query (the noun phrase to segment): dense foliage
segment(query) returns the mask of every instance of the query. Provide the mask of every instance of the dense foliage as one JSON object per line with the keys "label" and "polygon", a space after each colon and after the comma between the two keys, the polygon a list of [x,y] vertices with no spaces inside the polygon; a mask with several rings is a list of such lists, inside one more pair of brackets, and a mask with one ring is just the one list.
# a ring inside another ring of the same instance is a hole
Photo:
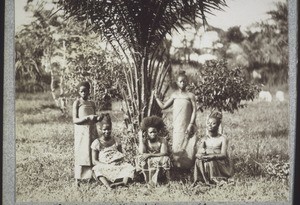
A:
{"label": "dense foliage", "polygon": [[202,111],[206,109],[214,110],[215,109],[222,111],[235,112],[233,111],[246,106],[240,102],[243,100],[253,100],[257,94],[259,90],[260,90],[258,86],[247,82],[244,75],[239,67],[233,68],[228,67],[226,60],[222,60],[218,61],[207,61],[200,71],[200,79],[192,84],[190,88],[192,92],[196,95],[196,100],[198,109]]}
{"label": "dense foliage", "polygon": [[77,85],[79,81],[86,80],[92,84],[92,97],[97,103],[99,109],[108,108],[107,102],[121,97],[117,87],[119,85],[123,85],[125,79],[119,62],[104,44],[98,33],[93,32],[86,26],[86,22],[76,22],[72,17],[64,21],[62,12],[48,2],[42,1],[40,2],[29,2],[26,6],[26,10],[32,12],[34,20],[29,25],[24,25],[22,29],[16,33],[16,74],[17,90],[22,91],[26,89],[31,92],[33,91],[32,86],[39,91],[48,90],[50,89],[57,106],[65,109],[65,102],[66,98],[73,98],[77,96]]}
{"label": "dense foliage", "polygon": [[90,82],[91,86],[91,97],[96,103],[97,109],[102,110],[106,110],[111,108],[111,104],[112,100],[119,100],[122,98],[121,94],[119,90],[120,86],[124,85],[125,81],[121,66],[118,61],[114,61],[110,58],[111,54],[101,49],[96,43],[99,38],[96,37],[96,39],[90,38],[82,38],[72,45],[74,54],[69,56],[68,61],[69,62],[68,66],[67,71],[64,76],[65,90],[66,94],[71,97],[75,97],[78,96],[77,90],[77,86],[79,82],[86,81]]}
{"label": "dense foliage", "polygon": [[[41,59],[44,54],[46,49],[48,49],[51,44],[50,38],[53,32],[54,32],[52,28],[56,21],[45,20],[45,16],[50,15],[51,11],[42,11],[43,5],[37,5],[33,12],[33,16],[36,20],[27,25],[23,25],[22,29],[16,32],[15,39],[15,51],[16,55],[15,58],[16,80],[16,90],[21,92],[28,91],[26,92],[42,91],[46,90],[48,85],[50,84],[50,76],[42,67],[42,63]],[[27,7],[27,11],[31,9],[30,7]]]}
{"label": "dense foliage", "polygon": [[247,32],[247,38],[242,42],[242,46],[248,57],[250,65],[249,66],[249,71],[256,69],[260,69],[263,75],[262,82],[272,85],[287,83],[288,77],[288,54],[289,56],[288,47],[288,8],[287,1],[283,2],[278,2],[276,5],[276,9],[272,10],[266,13],[271,17],[266,21],[260,22],[255,25],[255,32],[250,28]]}
{"label": "dense foliage", "polygon": [[[178,1],[169,4],[158,1],[149,2],[144,5],[140,1],[124,2],[96,1],[81,7],[78,11],[74,10],[83,2],[65,1],[61,2],[66,10],[67,15],[74,16],[82,21],[77,22],[74,18],[70,17],[65,20],[62,12],[56,8],[46,9],[44,2],[36,6],[28,4],[27,9],[32,11],[36,20],[29,24],[16,34],[16,70],[17,88],[33,90],[42,90],[52,81],[51,91],[60,88],[58,96],[74,97],[76,93],[76,84],[82,80],[88,80],[92,85],[92,98],[101,105],[114,98],[125,100],[124,109],[131,121],[138,123],[142,114],[147,115],[158,114],[159,110],[151,95],[151,89],[156,88],[164,95],[170,86],[164,81],[171,69],[168,61],[163,57],[168,51],[163,48],[161,42],[165,43],[163,36],[174,28],[183,28],[185,22],[194,23],[198,29],[203,25],[198,22],[192,20],[196,17],[201,17],[205,21],[205,13],[210,12],[224,5],[223,1],[213,3],[209,1],[203,1],[203,9],[200,2],[194,9],[191,2],[177,6]],[[271,21],[262,22],[252,26],[257,29],[254,33],[250,28],[245,35],[240,31],[240,27],[233,27],[222,33],[221,42],[225,45],[213,52],[223,52],[223,56],[229,61],[239,63],[239,58],[244,64],[244,68],[236,68],[244,73],[246,68],[249,74],[255,69],[261,68],[263,84],[268,81],[275,83],[286,82],[288,77],[287,10],[287,3],[278,3],[276,9],[268,12]],[[230,84],[230,88],[237,88],[242,93],[226,98],[229,93],[218,93],[218,88],[207,90],[201,90],[205,82],[195,84],[199,101],[199,109],[214,108],[219,107],[223,110],[232,111],[242,107],[240,103],[241,99],[252,99],[254,90],[249,84],[241,86],[236,82]],[[213,81],[211,75],[217,80],[217,76],[228,75],[215,65],[210,65],[217,71],[205,72],[206,64],[202,72],[202,76]],[[228,52],[232,45],[240,49],[241,53],[233,53]],[[111,53],[108,46],[103,46],[107,40],[116,52]],[[170,12],[175,10],[179,11],[180,15]],[[146,13],[142,13],[146,7],[150,9]],[[137,18],[147,16],[147,19]],[[93,12],[92,16],[87,11]],[[246,82],[244,77],[241,82]],[[143,27],[148,26],[148,30]]]}

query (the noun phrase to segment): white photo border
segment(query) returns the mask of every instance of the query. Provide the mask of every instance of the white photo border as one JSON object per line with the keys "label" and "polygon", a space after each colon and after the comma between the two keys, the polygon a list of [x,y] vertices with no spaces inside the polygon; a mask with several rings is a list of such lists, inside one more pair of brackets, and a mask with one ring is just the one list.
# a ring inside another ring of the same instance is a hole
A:
{"label": "white photo border", "polygon": [[[15,35],[14,31],[15,25],[15,19],[14,4],[18,3],[13,0],[5,0],[4,37],[4,68],[3,75],[4,78],[3,87],[3,163],[2,178],[3,176],[2,187],[2,204],[8,205],[15,204],[39,204],[41,203],[23,202],[16,202],[16,193],[15,166],[16,159],[15,146],[15,81],[14,66],[15,54],[14,47]],[[250,204],[292,204],[293,202],[293,195],[296,194],[294,188],[294,176],[296,139],[296,119],[297,97],[297,92],[296,88],[297,82],[298,41],[298,19],[297,0],[288,0],[289,16],[289,85],[290,107],[290,130],[289,138],[291,167],[290,184],[290,194],[289,201],[285,202],[251,202]],[[228,202],[224,203],[210,202],[191,202],[188,204],[249,204],[248,202]],[[80,203],[62,202],[52,202],[50,203],[46,202],[42,204],[78,204]],[[152,202],[147,204],[175,204],[171,202],[159,203],[161,202]],[[83,203],[86,204],[101,204],[99,203]],[[145,204],[145,203],[134,203],[137,204]],[[125,205],[130,203],[121,203]]]}

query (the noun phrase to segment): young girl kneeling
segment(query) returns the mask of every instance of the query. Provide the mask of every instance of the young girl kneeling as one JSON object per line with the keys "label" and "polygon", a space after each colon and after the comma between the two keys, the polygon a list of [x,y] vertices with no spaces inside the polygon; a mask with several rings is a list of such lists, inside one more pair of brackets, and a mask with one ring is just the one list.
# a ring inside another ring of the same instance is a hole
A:
{"label": "young girl kneeling", "polygon": [[93,141],[91,146],[92,152],[92,157],[94,166],[93,169],[97,179],[99,180],[109,189],[119,185],[127,185],[129,178],[133,179],[135,168],[131,164],[124,162],[124,156],[121,151],[121,145],[117,141],[117,139],[111,136],[111,132],[112,126],[110,118],[108,114],[106,114],[101,124],[101,134],[99,138]]}

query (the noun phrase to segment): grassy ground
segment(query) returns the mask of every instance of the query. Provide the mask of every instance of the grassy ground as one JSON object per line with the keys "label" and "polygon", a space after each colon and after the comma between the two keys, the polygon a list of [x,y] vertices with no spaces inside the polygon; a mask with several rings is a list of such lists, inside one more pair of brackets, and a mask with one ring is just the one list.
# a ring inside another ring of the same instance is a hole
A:
{"label": "grassy ground", "polygon": [[[101,185],[96,182],[86,183],[79,188],[74,187],[73,170],[73,127],[70,116],[63,118],[59,110],[55,109],[49,94],[29,95],[18,94],[16,100],[16,200],[28,202],[47,201],[54,202],[104,202],[117,203],[124,202],[169,201],[192,201],[196,202],[221,201],[289,201],[290,190],[288,180],[281,179],[283,169],[281,165],[289,162],[289,102],[274,102],[270,103],[257,101],[248,103],[248,107],[233,114],[224,113],[224,130],[230,140],[229,151],[235,169],[234,184],[221,187],[200,187],[192,189],[190,185],[190,173],[186,173],[181,177],[179,172],[172,172],[173,179],[170,183],[169,188],[165,186],[149,189],[142,183],[133,183],[128,188],[120,187],[112,191],[108,191]],[[114,124],[113,131],[117,134],[121,134],[122,124],[118,120],[122,115],[117,112],[112,112],[112,119]],[[205,113],[198,113],[197,120],[199,138],[204,132]],[[171,128],[170,123],[171,113],[167,111],[165,115],[166,124]],[[267,165],[272,165],[273,170],[267,172]]]}

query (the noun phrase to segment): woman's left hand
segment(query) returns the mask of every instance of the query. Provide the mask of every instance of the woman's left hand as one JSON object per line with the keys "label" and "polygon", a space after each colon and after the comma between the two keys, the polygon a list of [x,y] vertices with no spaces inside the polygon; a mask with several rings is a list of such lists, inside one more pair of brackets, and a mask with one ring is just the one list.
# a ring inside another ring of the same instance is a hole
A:
{"label": "woman's left hand", "polygon": [[190,136],[192,135],[192,134],[193,128],[192,130],[193,126],[192,124],[189,124],[185,132],[187,134]]}

